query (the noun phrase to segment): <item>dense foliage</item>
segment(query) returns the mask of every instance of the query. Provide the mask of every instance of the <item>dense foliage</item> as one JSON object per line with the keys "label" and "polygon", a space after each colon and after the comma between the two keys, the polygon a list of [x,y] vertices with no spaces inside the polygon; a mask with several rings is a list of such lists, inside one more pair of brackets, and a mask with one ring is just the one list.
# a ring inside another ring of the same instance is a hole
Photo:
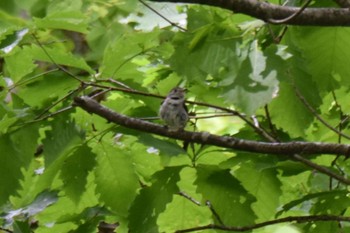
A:
{"label": "dense foliage", "polygon": [[[224,228],[204,232],[221,232],[230,227],[257,227],[250,232],[311,232],[324,233],[349,231],[348,219],[350,202],[347,185],[319,169],[323,168],[346,179],[350,171],[346,157],[326,154],[303,156],[310,164],[296,160],[288,153],[277,155],[262,154],[231,150],[212,146],[192,144],[184,151],[181,141],[119,126],[72,105],[75,96],[94,95],[102,96],[101,104],[125,115],[160,123],[156,118],[161,99],[173,87],[179,85],[188,88],[187,99],[213,105],[187,104],[193,118],[185,130],[206,132],[265,142],[310,141],[348,143],[346,136],[350,133],[348,125],[350,73],[350,28],[270,25],[248,16],[209,6],[159,3],[146,2],[155,12],[136,0],[121,1],[43,0],[12,1],[0,1],[0,227],[0,232],[96,232],[102,221],[113,225],[117,232],[167,232],[215,224]],[[271,220],[282,219],[289,216],[310,216],[297,223],[292,218],[279,224],[267,224]],[[238,111],[240,116],[220,110],[214,106]],[[267,226],[261,228],[256,224],[265,222]],[[173,23],[161,19],[157,12]],[[318,221],[321,215],[329,221]]]}

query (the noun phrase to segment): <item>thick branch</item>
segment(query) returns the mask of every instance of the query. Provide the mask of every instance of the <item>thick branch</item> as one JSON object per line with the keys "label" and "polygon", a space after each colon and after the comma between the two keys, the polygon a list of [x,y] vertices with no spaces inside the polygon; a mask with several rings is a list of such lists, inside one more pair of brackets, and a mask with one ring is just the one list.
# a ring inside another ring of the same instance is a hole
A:
{"label": "thick branch", "polygon": [[285,143],[273,143],[261,142],[249,140],[245,140],[227,136],[222,136],[211,134],[207,132],[198,132],[182,131],[174,132],[170,131],[165,127],[161,125],[126,116],[115,112],[101,105],[96,101],[88,97],[76,97],[75,100],[76,105],[91,113],[94,113],[106,119],[111,122],[130,128],[159,135],[165,136],[171,138],[202,144],[218,146],[219,147],[228,148],[245,151],[258,153],[287,155],[300,154],[304,155],[311,154],[322,154],[349,155],[350,151],[350,145],[330,143],[310,142],[302,142],[298,141]]}
{"label": "thick branch", "polygon": [[[271,4],[265,1],[253,0],[151,0],[157,2],[189,3],[214,6],[230,10],[236,13],[242,13],[262,20],[266,22],[272,22],[278,20],[283,20],[300,11],[300,7],[278,6],[280,5]],[[300,13],[297,17],[290,19],[287,23],[291,25],[326,26],[350,26],[350,10],[347,8],[307,8]]]}

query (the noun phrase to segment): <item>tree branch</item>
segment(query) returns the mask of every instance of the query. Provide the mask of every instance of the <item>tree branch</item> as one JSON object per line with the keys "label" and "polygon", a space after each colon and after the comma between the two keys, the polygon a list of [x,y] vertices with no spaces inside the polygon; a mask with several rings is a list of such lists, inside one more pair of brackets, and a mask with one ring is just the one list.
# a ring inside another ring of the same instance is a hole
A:
{"label": "tree branch", "polygon": [[[294,154],[292,157],[296,160],[306,165],[307,166],[312,168],[319,172],[324,174],[344,184],[350,185],[350,180],[336,173],[325,167],[319,165],[309,160],[304,158],[300,155],[298,154]],[[338,158],[338,157],[339,156],[335,157]]]}
{"label": "tree branch", "polygon": [[230,10],[236,13],[242,13],[262,20],[266,22],[272,22],[276,20],[283,20],[300,12],[300,14],[288,20],[287,24],[291,25],[326,26],[350,26],[350,12],[348,8],[308,8],[301,12],[299,8],[300,7],[279,6],[265,1],[253,0],[153,0],[151,1],[160,2],[185,3],[200,4],[214,6]]}
{"label": "tree branch", "polygon": [[101,105],[97,101],[85,96],[83,97],[76,97],[74,100],[76,105],[87,111],[87,112],[94,113],[106,119],[111,122],[118,124],[125,127],[155,134],[185,141],[207,145],[212,145],[220,147],[251,152],[267,154],[289,155],[298,154],[308,155],[313,154],[330,154],[339,155],[339,154],[347,156],[350,154],[350,145],[330,143],[310,142],[304,142],[298,141],[283,143],[279,143],[273,142],[271,143],[240,139],[234,137],[214,135],[207,132],[174,131],[170,131],[165,127],[161,125],[126,116],[115,112]]}
{"label": "tree branch", "polygon": [[346,222],[350,222],[350,217],[339,216],[329,215],[314,215],[312,216],[292,216],[273,220],[260,223],[248,226],[240,226],[236,227],[232,226],[225,226],[221,225],[209,224],[204,226],[200,226],[186,229],[176,231],[176,233],[180,233],[191,232],[209,229],[214,229],[218,230],[229,231],[242,232],[249,231],[271,225],[287,222],[295,222],[300,223],[316,221],[333,221]]}
{"label": "tree branch", "polygon": [[[186,104],[187,103],[195,105],[203,106],[220,110],[224,112],[226,112],[238,117],[248,124],[251,127],[260,135],[264,138],[268,139],[270,141],[274,141],[274,138],[267,132],[263,129],[255,126],[252,122],[247,119],[244,114],[242,114],[237,111],[227,108],[207,103],[194,101],[186,100]],[[95,83],[86,83],[84,84],[89,85],[95,87],[106,89],[119,91],[127,93],[140,95],[164,99],[165,97],[160,95],[149,93],[144,92],[128,88],[112,87],[99,84]],[[106,80],[102,80],[100,81],[104,81]]]}

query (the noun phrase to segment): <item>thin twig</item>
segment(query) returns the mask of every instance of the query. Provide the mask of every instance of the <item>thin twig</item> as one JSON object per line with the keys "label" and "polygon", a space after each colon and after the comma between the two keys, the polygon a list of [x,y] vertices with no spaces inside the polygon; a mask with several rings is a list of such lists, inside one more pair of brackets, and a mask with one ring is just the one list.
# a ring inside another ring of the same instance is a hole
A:
{"label": "thin twig", "polygon": [[270,23],[277,24],[284,24],[288,23],[292,20],[299,16],[310,4],[312,1],[313,0],[308,0],[299,10],[288,17],[283,19],[278,20],[272,19],[270,19],[266,20]]}
{"label": "thin twig", "polygon": [[272,135],[274,135],[275,140],[278,142],[281,141],[277,138],[277,134],[276,129],[273,124],[271,118],[269,110],[268,105],[265,105],[264,107],[266,119],[267,119],[270,130]]}
{"label": "thin twig", "polygon": [[[225,225],[224,224],[220,217],[209,200],[208,199],[205,203],[207,207],[209,207],[210,210],[214,216],[221,225]],[[178,193],[179,195],[184,197],[190,201],[198,206],[202,206],[200,202],[196,200],[187,194],[181,191],[181,192]]]}
{"label": "thin twig", "polygon": [[36,75],[27,79],[19,81],[19,82],[14,84],[13,86],[8,89],[11,90],[17,87],[25,84],[30,82],[35,79],[42,76],[59,70],[58,68],[54,68],[56,69],[49,70],[42,73]]}
{"label": "thin twig", "polygon": [[[65,100],[69,97],[78,92],[82,90],[82,87],[80,87],[76,89],[71,91],[67,94],[58,100],[53,103],[49,106],[42,112],[33,119],[37,120],[39,119],[39,121],[43,119],[40,119],[43,115],[44,115],[54,107],[60,103]],[[46,116],[45,120],[47,118]]]}
{"label": "thin twig", "polygon": [[143,50],[131,56],[126,59],[117,67],[116,68],[111,76],[113,78],[117,72],[119,70],[126,64],[133,59],[138,56],[146,52],[148,50]]}
{"label": "thin twig", "polygon": [[[125,88],[129,89],[134,90],[134,89],[121,82],[116,80],[112,78],[108,78],[108,79],[104,81],[109,82],[115,84],[116,84]],[[101,81],[100,79],[99,81]]]}
{"label": "thin twig", "polygon": [[192,197],[185,193],[181,191],[177,193],[179,195],[187,199],[193,203],[198,206],[201,206],[201,203],[200,202],[196,200]]}
{"label": "thin twig", "polygon": [[[344,119],[346,120],[347,118],[347,116],[343,113],[341,105],[338,103],[337,98],[335,94],[334,90],[331,91],[333,99],[335,103],[335,107],[339,110],[340,117],[339,115],[340,121],[340,122],[338,126],[337,126],[339,131],[341,132],[342,131],[344,127],[343,126],[346,121],[344,121]],[[338,143],[341,143],[341,135],[339,135],[338,139]]]}
{"label": "thin twig", "polygon": [[215,114],[204,116],[191,116],[191,115],[189,116],[191,120],[192,119],[207,119],[211,118],[226,117],[232,117],[232,114],[227,113],[225,114],[226,113],[223,113],[219,114]]}
{"label": "thin twig", "polygon": [[55,112],[48,114],[43,117],[39,118],[35,118],[34,120],[25,122],[24,124],[23,122],[23,125],[28,124],[39,122],[49,118],[57,115],[63,112],[70,110],[74,108],[74,106],[69,106],[62,108]]}
{"label": "thin twig", "polygon": [[281,33],[280,33],[278,37],[279,41],[281,41],[286,33],[288,29],[288,26],[284,26],[286,27],[283,27],[283,29]]}
{"label": "thin twig", "polygon": [[304,158],[298,154],[294,154],[292,157],[296,160],[308,166],[309,167],[311,167],[320,172],[327,175],[344,184],[350,185],[350,180],[344,177],[333,172],[325,167],[319,165],[314,163],[309,160]]}
{"label": "thin twig", "polygon": [[80,82],[83,83],[84,81],[79,78],[66,69],[62,66],[57,63],[56,62],[47,51],[44,46],[40,43],[39,39],[37,38],[35,34],[32,34],[33,37],[39,46],[44,52],[51,62],[59,69],[68,75]]}
{"label": "thin twig", "polygon": [[167,22],[171,25],[175,27],[180,29],[180,30],[185,32],[188,31],[184,28],[180,26],[175,23],[174,23],[168,19],[156,10],[142,0],[139,0],[139,2],[140,2],[146,7],[156,14]]}
{"label": "thin twig", "polygon": [[207,200],[206,202],[206,206],[208,206],[210,210],[219,223],[224,226],[225,225],[221,219],[219,215],[215,210],[213,206],[210,201]]}
{"label": "thin twig", "polygon": [[350,136],[347,135],[341,132],[327,123],[316,111],[307,101],[303,96],[298,89],[295,84],[293,84],[294,86],[295,92],[297,96],[309,111],[323,124],[332,131],[350,140]]}
{"label": "thin twig", "polygon": [[[340,115],[340,122],[338,126],[337,126],[340,132],[343,128],[343,124],[346,122],[343,120],[347,118],[345,114],[343,113],[341,105],[338,103],[336,95],[334,91],[334,90],[331,91],[333,99],[335,103],[336,108],[339,109]],[[340,155],[336,156],[338,157],[335,157],[331,164],[332,166],[337,167],[340,172],[343,172],[336,163],[337,161],[340,157]],[[342,139],[341,135],[339,135],[338,138],[338,143],[341,143]],[[330,188],[332,184],[332,179],[330,182]]]}

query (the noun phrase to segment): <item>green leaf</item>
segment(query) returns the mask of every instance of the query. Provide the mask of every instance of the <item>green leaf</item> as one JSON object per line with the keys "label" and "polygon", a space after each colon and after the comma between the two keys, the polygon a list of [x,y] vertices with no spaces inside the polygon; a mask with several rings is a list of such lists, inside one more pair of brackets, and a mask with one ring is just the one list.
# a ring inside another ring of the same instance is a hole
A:
{"label": "green leaf", "polygon": [[62,168],[60,176],[63,180],[64,184],[63,188],[68,197],[72,198],[75,203],[79,203],[82,194],[85,190],[85,187],[87,183],[87,177],[89,172],[94,168],[96,163],[95,159],[96,155],[92,152],[90,148],[84,144],[80,147],[72,154],[65,160],[65,164]]}
{"label": "green leaf", "polygon": [[29,224],[26,220],[25,222],[19,221],[15,221],[13,225],[13,232],[16,233],[29,233],[31,232]]}
{"label": "green leaf", "polygon": [[67,0],[62,0],[60,1],[49,1],[47,5],[47,9],[48,15],[50,15],[54,13],[63,12],[81,11],[82,6],[83,5],[82,0],[77,0],[73,1]]}
{"label": "green leaf", "polygon": [[163,170],[156,173],[153,177],[154,181],[150,187],[145,187],[141,190],[139,194],[135,200],[130,210],[129,219],[129,228],[131,232],[148,233],[154,233],[159,232],[157,221],[159,214],[165,210],[167,204],[171,202],[173,195],[177,193],[179,190],[176,184],[180,177],[179,176],[180,170],[184,167],[167,167]]}
{"label": "green leaf", "polygon": [[34,18],[34,21],[37,27],[42,28],[61,29],[79,32],[82,33],[86,33],[87,31],[87,24],[85,16],[79,11],[64,11],[62,12],[55,12],[49,15],[42,19],[36,18]]}
{"label": "green leaf", "polygon": [[68,76],[63,73],[51,73],[32,81],[32,82],[18,91],[18,96],[20,96],[26,104],[32,107],[50,107],[51,112],[55,110],[53,103],[60,98],[66,98],[67,94],[75,89],[79,88],[79,83],[74,79]]}
{"label": "green leaf", "polygon": [[[199,206],[195,204],[188,199],[180,195],[174,195],[171,203],[167,204],[165,211],[159,215],[157,222],[160,232],[174,232],[181,229],[191,228],[192,227],[202,225],[206,225],[211,223],[211,213],[209,208],[203,203]],[[190,197],[198,202],[202,199],[201,195],[196,192],[196,187],[194,184],[195,179],[197,178],[196,173],[196,169],[191,167],[186,167],[180,171],[180,181],[176,183],[182,193]]]}
{"label": "green leaf", "polygon": [[15,195],[16,191],[19,186],[19,181],[22,177],[21,168],[29,165],[34,155],[36,149],[37,141],[39,135],[37,131],[37,125],[33,125],[31,126],[23,127],[10,135],[8,134],[0,135],[0,149],[1,147],[0,160],[2,161],[0,164],[0,169],[3,175],[0,176],[0,187],[6,187],[0,193],[0,206],[8,201],[8,197],[11,195]]}
{"label": "green leaf", "polygon": [[73,214],[81,211],[70,199],[64,196],[59,195],[59,199],[55,204],[50,206],[40,213],[34,217],[39,221],[39,228],[44,232],[69,232],[69,230],[75,229],[79,226],[71,219]]}
{"label": "green leaf", "polygon": [[301,137],[305,135],[306,128],[305,126],[309,125],[312,121],[314,117],[312,115],[302,103],[295,94],[294,88],[287,83],[280,83],[280,88],[278,97],[273,100],[269,106],[271,111],[271,117],[274,123],[279,128],[286,132],[292,137]]}
{"label": "green leaf", "polygon": [[[227,33],[227,37],[233,37],[233,39],[226,41],[217,39],[222,32],[213,25],[209,25],[200,30],[192,37],[186,35],[179,38],[176,42],[175,52],[170,61],[173,68],[180,74],[185,75],[192,84],[206,82],[221,88],[220,96],[226,104],[236,106],[249,115],[254,113],[259,108],[270,102],[278,89],[279,82],[277,78],[280,72],[286,72],[282,67],[278,68],[273,64],[285,62],[283,58],[288,58],[276,47],[263,52],[259,47],[258,40],[253,40],[247,47],[239,47],[240,38],[234,38],[238,32]],[[186,48],[187,43],[196,45],[195,48]],[[273,62],[267,60],[267,54],[270,55]],[[211,31],[210,36],[205,36],[208,30]],[[211,96],[211,101],[217,97],[217,93],[215,96]],[[208,90],[203,95],[208,96]],[[191,62],[191,66],[186,65]],[[202,97],[197,95],[198,99]]]}
{"label": "green leaf", "polygon": [[148,134],[142,134],[138,133],[139,137],[140,137],[140,141],[146,145],[151,146],[158,150],[159,150],[160,153],[165,155],[168,156],[174,156],[182,154],[186,153],[185,152],[180,146],[172,141],[162,140],[159,139],[153,136],[151,136]]}
{"label": "green leaf", "polygon": [[[312,78],[320,90],[331,90],[340,85],[349,85],[350,81],[349,76],[350,68],[347,64],[350,58],[350,41],[346,38],[350,38],[350,29],[346,28],[332,27],[293,27],[291,31],[287,35],[288,43],[300,50],[305,61],[305,65],[312,76]],[[335,72],[339,74],[341,78],[339,81],[334,79],[333,74]]]}
{"label": "green leaf", "polygon": [[80,233],[91,232],[95,232],[98,227],[99,223],[104,219],[101,217],[95,217],[90,219],[89,219],[83,223],[78,225],[79,226],[75,229],[68,232],[70,233]]}
{"label": "green leaf", "polygon": [[[310,233],[324,233],[335,232],[339,231],[339,223],[335,222],[326,222],[308,223],[305,228],[304,226],[304,231]],[[343,230],[343,227],[342,228]]]}
{"label": "green leaf", "polygon": [[344,195],[344,191],[347,192],[344,190],[336,190],[332,192],[324,192],[319,195],[316,200],[312,208],[312,212],[318,214],[326,213],[334,215],[341,215],[350,205],[350,200],[348,196]]}
{"label": "green leaf", "polygon": [[278,174],[273,160],[267,160],[266,156],[262,157],[254,155],[250,156],[244,153],[237,156],[244,159],[238,164],[239,168],[236,170],[234,170],[235,177],[239,180],[245,189],[256,198],[256,202],[252,204],[252,208],[259,219],[259,222],[269,220],[274,217],[276,211],[280,204],[279,199],[281,195],[281,183],[277,177]]}
{"label": "green leaf", "polygon": [[18,81],[26,75],[31,73],[38,66],[34,64],[33,57],[32,53],[26,49],[20,49],[10,56],[6,56],[5,59],[6,64],[11,78],[14,82]]}
{"label": "green leaf", "polygon": [[136,143],[132,146],[131,154],[132,152],[132,158],[135,168],[135,170],[139,176],[141,180],[141,182],[149,181],[154,173],[162,169],[160,156],[159,158],[158,154],[158,150],[153,147],[146,147],[143,145]]}
{"label": "green leaf", "polygon": [[206,225],[211,223],[210,218],[210,212],[207,206],[197,206],[193,203],[185,198],[175,194],[171,203],[166,206],[166,210],[159,216],[157,223],[159,226],[159,232],[175,232],[178,230],[185,229],[193,227],[200,225]]}
{"label": "green leaf", "polygon": [[[222,170],[215,166],[197,166],[197,179],[195,183],[197,186],[197,192],[201,194],[204,202],[209,201],[216,212],[225,225],[240,226],[253,224],[256,218],[256,217],[250,206],[254,203],[255,199],[252,195],[248,194],[246,190],[242,187],[238,180],[230,174],[229,170]],[[212,216],[213,221],[219,224],[215,216]]]}
{"label": "green leaf", "polygon": [[126,12],[127,13],[133,11],[137,5],[138,1],[136,0],[127,0],[129,1],[124,1],[118,2],[117,7],[121,10]]}
{"label": "green leaf", "polygon": [[96,192],[100,195],[100,200],[114,212],[118,214],[118,216],[126,216],[131,204],[136,196],[139,185],[138,179],[135,173],[134,166],[131,158],[131,154],[126,150],[113,146],[109,143],[104,143],[101,145],[98,144],[93,146],[94,150],[93,151],[98,155],[97,160],[97,167],[95,168],[96,182]]}
{"label": "green leaf", "polygon": [[[107,78],[113,78],[126,80],[129,79],[136,81],[141,82],[141,74],[138,70],[138,65],[133,61],[138,57],[145,54],[148,50],[155,49],[159,44],[158,40],[159,30],[151,33],[142,33],[131,35],[127,34],[120,37],[109,43],[105,50],[103,61],[100,69],[102,77]],[[125,46],[126,42],[129,46]]]}
{"label": "green leaf", "polygon": [[208,35],[212,32],[213,28],[213,25],[206,25],[201,28],[198,29],[194,35],[192,40],[190,42],[188,46],[188,47],[190,51],[194,50],[197,46],[199,46],[204,42]]}
{"label": "green leaf", "polygon": [[106,208],[98,206],[99,202],[95,194],[95,185],[93,179],[93,173],[89,177],[89,181],[87,186],[91,186],[81,195],[79,204],[73,202],[71,198],[70,198],[65,195],[59,195],[59,200],[55,204],[48,207],[42,212],[36,216],[36,218],[40,224],[39,225],[41,230],[45,232],[68,232],[71,230],[76,229],[81,225],[85,223],[89,226],[89,223],[93,225],[93,220],[100,219],[111,214]]}
{"label": "green leaf", "polygon": [[277,74],[276,70],[272,70],[264,77],[262,72],[264,72],[266,68],[266,57],[262,53],[257,47],[257,43],[256,41],[251,44],[251,46],[248,57],[242,64],[237,74],[239,74],[233,83],[226,88],[225,88],[227,92],[223,95],[226,103],[234,103],[238,107],[244,112],[250,115],[254,113],[258,108],[263,106],[271,101],[274,92],[276,92],[277,87],[278,83],[277,78]]}
{"label": "green leaf", "polygon": [[36,188],[37,183],[39,179],[41,173],[40,172],[43,168],[41,163],[35,160],[32,160],[28,167],[24,168],[21,169],[23,176],[23,177],[20,182],[20,189],[18,189],[17,193],[19,193],[15,196],[11,196],[10,200],[13,207],[16,208],[20,208],[26,205],[29,205],[34,200],[37,195],[43,191],[41,190],[37,191]]}
{"label": "green leaf", "polygon": [[57,117],[52,123],[52,128],[50,131],[46,131],[46,137],[43,141],[43,147],[45,162],[45,166],[48,167],[56,160],[60,158],[66,157],[68,154],[73,152],[78,145],[79,147],[82,140],[83,136],[82,132],[77,129],[75,123],[71,121],[67,121],[62,114],[61,117]]}
{"label": "green leaf", "polygon": [[216,79],[222,80],[220,79],[230,78],[230,84],[236,78],[238,69],[241,63],[241,61],[236,54],[236,44],[237,40],[212,42],[215,37],[206,38],[206,40],[202,42],[200,46],[198,44],[192,51],[187,45],[193,40],[193,36],[180,34],[175,42],[175,51],[170,60],[170,64],[175,71],[181,75],[186,76],[189,81],[194,82],[203,82],[208,75],[210,75]]}
{"label": "green leaf", "polygon": [[60,180],[58,176],[64,162],[70,154],[74,153],[82,144],[83,135],[82,132],[77,129],[75,124],[71,121],[66,118],[69,114],[62,114],[51,122],[51,129],[46,131],[44,139],[42,140],[43,146],[43,153],[45,166],[40,168],[36,171],[37,179],[32,188],[32,193],[37,193],[50,188],[62,188],[62,180]]}
{"label": "green leaf", "polygon": [[[309,71],[306,60],[302,57],[302,53],[294,47],[288,49],[294,55],[289,61],[288,73],[284,75],[279,88],[277,98],[274,99],[269,106],[271,114],[272,122],[279,128],[286,132],[292,137],[304,136],[307,126],[311,124],[314,118],[312,114],[297,95],[295,87],[301,95],[307,102],[311,106],[315,109],[322,103],[318,89],[318,84],[312,80]],[[276,67],[279,64],[274,63]],[[314,91],[310,91],[311,87]],[[288,118],[285,117],[287,114]]]}
{"label": "green leaf", "polygon": [[[46,52],[40,47],[36,45],[31,45],[30,47],[28,46],[24,47],[24,51],[28,53],[32,54],[34,60],[36,60],[48,62],[52,63],[53,61],[58,64],[61,65],[78,68],[86,71],[90,73],[90,74],[94,74],[95,72],[87,63],[83,58],[72,54],[72,53],[68,51],[63,51],[65,50],[60,47],[53,48],[47,47],[45,47]],[[49,53],[50,57],[47,55]]]}
{"label": "green leaf", "polygon": [[[314,208],[315,209],[317,210],[316,213],[324,213],[325,210],[331,211],[330,213],[334,211],[335,212],[340,212],[350,204],[350,202],[346,196],[347,191],[341,190],[333,190],[335,191],[330,191],[314,193],[308,194],[303,196],[302,198],[296,199],[288,203],[281,207],[281,210],[276,214],[278,215],[282,214],[284,212],[290,211],[290,210],[302,207],[302,204],[305,203],[307,208],[308,208],[312,207],[308,204],[310,203],[314,204],[317,203]],[[333,201],[335,205],[333,207]],[[321,208],[325,207],[325,209]]]}

